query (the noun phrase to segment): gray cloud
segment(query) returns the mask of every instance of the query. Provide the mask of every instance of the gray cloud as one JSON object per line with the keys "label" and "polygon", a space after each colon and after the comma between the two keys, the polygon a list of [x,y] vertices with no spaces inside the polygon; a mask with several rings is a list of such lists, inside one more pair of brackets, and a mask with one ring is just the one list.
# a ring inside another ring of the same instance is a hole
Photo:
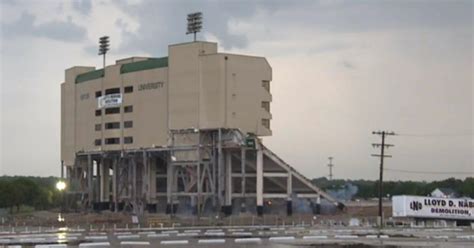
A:
{"label": "gray cloud", "polygon": [[83,40],[86,36],[86,29],[77,25],[72,22],[71,17],[66,21],[61,21],[57,20],[44,23],[37,25],[34,24],[35,16],[27,12],[23,12],[19,19],[15,21],[10,23],[2,24],[3,31],[5,35],[13,37],[18,36],[31,36],[47,38],[55,40],[70,42],[78,42]]}
{"label": "gray cloud", "polygon": [[[473,122],[472,47],[472,1],[338,1],[334,0],[318,1],[143,1],[133,5],[120,1],[113,3],[121,8],[106,17],[115,19],[115,26],[110,26],[92,12],[88,16],[106,30],[119,28],[123,35],[111,37],[114,46],[109,58],[148,53],[158,57],[166,55],[167,44],[192,40],[185,35],[186,13],[201,10],[204,14],[204,31],[217,37],[225,49],[236,48],[234,52],[266,56],[273,69],[272,137],[265,137],[263,142],[281,157],[309,177],[325,175],[328,156],[335,156],[335,173],[337,178],[377,178],[377,161],[369,156],[375,152],[369,144],[380,141],[378,137],[372,137],[371,131],[385,129],[404,134],[472,133]],[[2,125],[0,164],[6,174],[57,175],[59,156],[59,84],[63,79],[63,69],[74,65],[90,65],[99,59],[88,56],[97,54],[96,40],[84,40],[85,34],[65,27],[70,21],[62,21],[62,26],[49,23],[37,24],[33,15],[27,13],[16,21],[4,15],[2,20],[14,21],[1,36],[4,65],[1,81]],[[423,171],[472,170],[474,149],[472,136],[452,137],[409,137],[401,135],[388,139],[397,146],[389,151],[394,157],[387,161],[387,168],[408,169]],[[387,172],[387,179],[417,179],[430,180],[443,178],[450,175],[409,175]],[[14,39],[19,35],[39,36],[65,40],[64,35],[74,36],[67,41],[83,39],[81,43],[61,43],[32,39]],[[30,156],[24,156],[25,143],[41,148],[31,150]],[[32,5],[23,4],[16,13],[21,13],[24,8],[35,14]],[[47,8],[54,10],[57,2],[46,1]],[[138,23],[137,31],[132,29],[130,18]],[[44,58],[52,58],[45,65]],[[24,51],[19,60],[18,51]],[[52,30],[59,32],[55,37]]]}
{"label": "gray cloud", "polygon": [[139,23],[139,27],[137,33],[130,33],[121,25],[124,39],[121,49],[128,51],[143,51],[154,54],[161,54],[165,52],[168,44],[181,42],[192,38],[185,36],[186,22],[185,18],[188,13],[198,11],[202,11],[204,15],[204,32],[209,32],[215,35],[222,41],[221,45],[225,48],[237,47],[240,48],[247,46],[248,42],[245,34],[232,34],[228,28],[228,21],[234,18],[245,18],[254,15],[258,7],[258,2],[248,2],[248,4],[243,4],[240,2],[222,2],[208,1],[202,2],[178,1],[145,1],[139,5],[129,5],[123,1],[117,3],[120,8],[125,12],[137,19]]}
{"label": "gray cloud", "polygon": [[[195,11],[202,11],[204,15],[204,32],[210,32],[218,38],[225,49],[236,48],[245,48],[249,43],[246,33],[233,34],[229,28],[229,22],[233,20],[246,20],[263,11],[268,19],[254,25],[265,29],[272,22],[272,32],[267,35],[268,39],[284,36],[285,32],[278,30],[302,28],[308,31],[315,30],[321,30],[331,32],[367,32],[377,30],[405,29],[455,27],[470,25],[472,5],[471,1],[411,1],[364,1],[360,2],[346,1],[234,1],[227,2],[215,1],[202,1],[198,2],[182,1],[145,1],[140,4],[130,5],[125,1],[119,1],[115,2],[123,11],[138,20],[139,27],[136,33],[129,32],[122,23],[123,40],[120,49],[129,52],[143,51],[153,54],[164,54],[167,45],[189,39],[185,37],[186,14]],[[347,46],[341,47],[336,43],[320,49],[325,50],[339,50]]]}
{"label": "gray cloud", "polygon": [[15,0],[3,0],[2,2],[3,4],[16,5],[16,4]]}
{"label": "gray cloud", "polygon": [[91,11],[92,9],[92,5],[91,0],[74,0],[72,3],[73,8],[80,13],[84,15],[88,15]]}
{"label": "gray cloud", "polygon": [[349,69],[354,69],[357,67],[354,64],[346,60],[341,61],[340,63],[344,68]]}
{"label": "gray cloud", "polygon": [[329,42],[321,45],[314,46],[313,48],[309,49],[308,53],[313,54],[317,54],[321,53],[330,52],[339,51],[352,48],[354,46],[353,45],[343,42],[335,40],[333,40]]}
{"label": "gray cloud", "polygon": [[[342,32],[362,32],[378,30],[409,29],[436,27],[437,28],[459,26],[469,26],[471,22],[472,1],[431,1],[427,0],[411,1],[337,1],[333,4],[321,4],[321,2],[315,2],[307,6],[298,18],[291,20],[283,15],[274,19],[279,20],[308,24],[317,29]],[[300,10],[301,6],[295,4]]]}

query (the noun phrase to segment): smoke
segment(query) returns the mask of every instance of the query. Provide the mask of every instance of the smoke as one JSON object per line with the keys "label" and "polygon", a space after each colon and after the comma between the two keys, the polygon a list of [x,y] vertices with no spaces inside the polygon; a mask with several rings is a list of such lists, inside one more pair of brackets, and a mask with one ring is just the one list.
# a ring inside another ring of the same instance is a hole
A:
{"label": "smoke", "polygon": [[344,188],[337,189],[333,189],[327,190],[327,194],[328,193],[333,197],[339,200],[340,201],[349,201],[356,195],[358,191],[358,187],[357,186],[350,183],[346,183],[343,187]]}

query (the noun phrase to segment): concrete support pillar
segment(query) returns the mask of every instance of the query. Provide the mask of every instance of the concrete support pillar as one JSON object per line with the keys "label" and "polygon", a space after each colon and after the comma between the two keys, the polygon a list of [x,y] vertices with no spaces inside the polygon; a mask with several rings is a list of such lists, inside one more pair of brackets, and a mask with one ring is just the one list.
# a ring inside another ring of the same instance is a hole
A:
{"label": "concrete support pillar", "polygon": [[292,174],[291,169],[289,172],[288,170],[287,187],[287,216],[291,216],[293,212],[292,209]]}
{"label": "concrete support pillar", "polygon": [[100,173],[99,177],[100,183],[100,202],[103,203],[108,203],[109,201],[109,194],[110,196],[109,187],[109,160],[102,160],[100,164],[98,165]]}
{"label": "concrete support pillar", "polygon": [[224,205],[224,201],[223,197],[224,191],[224,156],[222,146],[222,131],[220,128],[218,131],[218,146],[217,171],[218,183],[217,192],[218,190],[217,195],[220,208]]}
{"label": "concrete support pillar", "polygon": [[197,152],[196,175],[197,196],[195,200],[195,201],[192,206],[195,206],[194,210],[195,212],[198,216],[199,219],[202,213],[202,207],[203,203],[202,201],[203,199],[202,194],[203,190],[201,181],[202,179],[202,175],[201,170],[202,172],[201,165],[201,135],[199,131],[198,136],[198,140],[197,149],[196,154]]}
{"label": "concrete support pillar", "polygon": [[156,182],[157,178],[156,176],[157,160],[152,158],[148,158],[148,171],[145,173],[148,177],[147,201],[148,205],[147,206],[148,211],[154,213],[157,211],[156,198]]}
{"label": "concrete support pillar", "polygon": [[64,166],[65,168],[65,181],[68,186],[68,188],[66,188],[67,191],[72,190],[74,190],[74,188],[70,188],[78,181],[79,178],[77,173],[76,172],[79,168],[78,169],[77,164],[73,165],[75,166]]}
{"label": "concrete support pillar", "polygon": [[149,176],[150,178],[149,170],[148,155],[146,151],[143,151],[142,154],[142,163],[141,172],[140,176],[142,183],[140,198],[141,199],[145,198],[147,203],[149,202]]}
{"label": "concrete support pillar", "polygon": [[133,202],[135,202],[137,198],[137,165],[135,159],[135,155],[132,159],[131,166],[132,185],[132,196],[131,198]]}
{"label": "concrete support pillar", "polygon": [[149,174],[148,192],[147,199],[149,203],[157,203],[155,202],[156,196],[156,169],[157,163],[156,165],[156,160],[152,160],[149,162],[151,162],[148,167],[149,169],[148,176]]}
{"label": "concrete support pillar", "polygon": [[64,179],[64,162],[65,161],[61,160],[61,179]]}
{"label": "concrete support pillar", "polygon": [[132,188],[133,182],[132,173],[133,175],[132,169],[132,160],[131,158],[127,158],[127,185],[128,183],[127,192],[127,197],[130,199],[132,199],[133,195]]}
{"label": "concrete support pillar", "polygon": [[157,201],[156,200],[156,168],[157,164],[156,163],[156,159],[151,161],[148,167],[149,169],[149,174],[148,172],[149,177],[148,188],[148,195],[147,200],[149,205],[148,210],[149,212],[153,212],[154,213],[157,211],[156,206]]}
{"label": "concrete support pillar", "polygon": [[114,212],[118,212],[118,183],[117,185],[119,174],[119,170],[118,159],[114,159],[113,162],[113,167],[112,186],[112,190],[113,204]]}
{"label": "concrete support pillar", "polygon": [[241,149],[241,175],[242,173],[241,180],[241,190],[242,196],[241,211],[244,212],[246,211],[246,206],[245,202],[246,200],[245,196],[246,190],[246,175],[245,177],[246,171],[246,149],[247,148],[243,147]]}
{"label": "concrete support pillar", "polygon": [[321,213],[321,198],[319,194],[318,195],[316,199],[315,213],[316,215],[320,215]]}
{"label": "concrete support pillar", "polygon": [[217,161],[216,156],[212,153],[213,155],[211,159],[211,165],[208,166],[209,169],[211,169],[210,175],[209,175],[212,179],[211,190],[214,196],[212,197],[211,198],[212,205],[214,209],[216,209],[218,200],[217,195]]}
{"label": "concrete support pillar", "polygon": [[201,209],[202,201],[201,202],[202,197],[202,193],[201,174],[201,164],[199,159],[198,157],[198,161],[196,165],[196,181],[197,191],[197,195],[196,197],[192,197],[191,200],[192,204],[191,204],[194,208],[195,214],[197,214],[200,218],[201,213]]}
{"label": "concrete support pillar", "polygon": [[170,159],[169,158],[167,165],[167,202],[166,213],[169,214],[173,214],[173,206],[172,191],[174,183],[174,168],[172,164]]}
{"label": "concrete support pillar", "polygon": [[225,190],[225,205],[223,211],[226,215],[230,215],[232,212],[232,190],[233,192],[232,185],[232,156],[230,151],[228,151],[227,153],[226,151],[225,162],[225,181],[226,185]]}
{"label": "concrete support pillar", "polygon": [[93,183],[93,162],[90,154],[89,156],[88,154],[87,159],[88,159],[87,164],[87,178],[88,196],[89,204],[92,204],[94,201],[94,197],[93,188],[94,190]]}
{"label": "concrete support pillar", "polygon": [[93,174],[92,174],[94,178],[93,181],[93,208],[94,210],[98,210],[99,209],[100,197],[100,160],[94,160],[93,163]]}
{"label": "concrete support pillar", "polygon": [[256,198],[257,204],[257,213],[259,216],[263,215],[263,164],[263,152],[261,148],[259,147],[257,151],[256,162],[256,188],[257,200]]}
{"label": "concrete support pillar", "polygon": [[97,203],[100,202],[100,183],[99,179],[100,175],[99,164],[100,164],[98,160],[93,160],[93,164],[92,168],[93,172],[92,171],[93,180],[92,184],[93,192],[92,196],[93,202],[93,207],[96,211],[97,206]]}

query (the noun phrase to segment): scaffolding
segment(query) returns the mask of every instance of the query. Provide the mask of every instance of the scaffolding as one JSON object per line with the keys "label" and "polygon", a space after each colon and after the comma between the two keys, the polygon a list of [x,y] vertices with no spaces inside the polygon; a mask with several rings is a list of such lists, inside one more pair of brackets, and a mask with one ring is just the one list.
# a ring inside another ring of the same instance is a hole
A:
{"label": "scaffolding", "polygon": [[[293,212],[293,200],[298,199],[305,199],[314,204],[315,214],[320,213],[321,198],[342,209],[342,204],[320,189],[262,144],[261,140],[250,134],[244,134],[238,129],[187,129],[170,131],[168,145],[163,147],[153,147],[133,150],[77,152],[74,166],[67,167],[67,178],[71,186],[69,193],[78,196],[83,209],[122,211],[128,211],[138,215],[148,212],[164,212],[173,216],[187,211],[198,216],[208,213],[220,212],[225,215],[230,215],[236,210],[254,212],[259,215],[264,214],[265,202],[272,199],[286,200],[286,213],[290,216]],[[254,209],[249,209],[248,204],[255,205]]]}

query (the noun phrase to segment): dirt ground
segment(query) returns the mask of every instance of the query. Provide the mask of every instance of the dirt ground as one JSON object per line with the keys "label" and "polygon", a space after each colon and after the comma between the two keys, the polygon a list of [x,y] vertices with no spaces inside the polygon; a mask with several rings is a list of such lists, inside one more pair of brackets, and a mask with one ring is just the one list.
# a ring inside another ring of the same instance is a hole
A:
{"label": "dirt ground", "polygon": [[[88,228],[97,228],[120,227],[138,225],[145,227],[176,226],[229,225],[281,225],[314,224],[348,225],[351,218],[358,218],[362,225],[373,225],[376,221],[378,213],[378,205],[372,204],[350,204],[342,211],[336,214],[330,215],[320,215],[316,216],[307,214],[295,214],[292,216],[270,215],[266,215],[259,217],[249,214],[243,214],[239,213],[228,217],[218,216],[211,217],[181,216],[170,217],[169,215],[161,214],[145,214],[137,218],[138,222],[133,221],[132,214],[128,213],[115,213],[108,211],[104,211],[100,213],[91,212],[77,213],[65,213],[61,214],[57,211],[39,211],[5,216],[3,222],[3,226],[62,226]],[[391,206],[385,206],[383,210],[385,218],[391,217]],[[59,217],[64,218],[64,221],[58,221]]]}

